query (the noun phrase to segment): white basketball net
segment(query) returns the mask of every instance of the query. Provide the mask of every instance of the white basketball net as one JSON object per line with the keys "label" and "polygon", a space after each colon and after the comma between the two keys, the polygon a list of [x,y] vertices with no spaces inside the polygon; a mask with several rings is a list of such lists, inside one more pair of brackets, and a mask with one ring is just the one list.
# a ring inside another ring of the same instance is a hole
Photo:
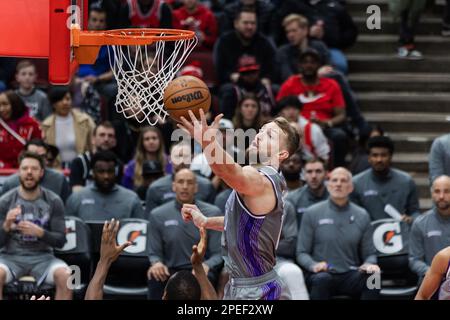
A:
{"label": "white basketball net", "polygon": [[118,85],[118,92],[115,103],[116,111],[123,114],[126,119],[133,117],[140,123],[147,121],[150,125],[154,125],[159,121],[164,120],[168,113],[164,110],[163,97],[164,91],[168,84],[175,76],[186,60],[194,48],[198,41],[196,37],[174,41],[157,41],[150,45],[131,45],[127,46],[111,45],[108,48],[110,64]]}

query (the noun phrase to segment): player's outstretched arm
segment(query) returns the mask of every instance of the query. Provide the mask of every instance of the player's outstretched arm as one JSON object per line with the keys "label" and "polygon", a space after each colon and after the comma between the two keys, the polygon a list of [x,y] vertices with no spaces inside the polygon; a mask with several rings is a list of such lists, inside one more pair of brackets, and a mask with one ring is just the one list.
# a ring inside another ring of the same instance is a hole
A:
{"label": "player's outstretched arm", "polygon": [[444,276],[447,269],[449,258],[448,254],[445,254],[444,249],[436,254],[429,269],[426,274],[417,294],[414,300],[429,300],[438,289]]}
{"label": "player's outstretched arm", "polygon": [[219,122],[223,115],[218,115],[210,126],[207,125],[206,118],[202,109],[200,109],[200,119],[199,121],[191,111],[189,111],[190,121],[183,117],[181,117],[182,124],[177,125],[190,134],[197,142],[201,144],[205,155],[211,168],[215,175],[223,179],[225,183],[242,195],[255,196],[262,194],[266,187],[266,179],[254,168],[250,166],[242,167],[238,164],[234,162],[234,160],[222,147],[215,138],[219,129]]}
{"label": "player's outstretched arm", "polygon": [[199,229],[203,228],[222,232],[224,229],[224,216],[214,217],[208,217],[204,216],[197,206],[192,204],[184,204],[181,210],[182,217],[185,222],[192,221]]}

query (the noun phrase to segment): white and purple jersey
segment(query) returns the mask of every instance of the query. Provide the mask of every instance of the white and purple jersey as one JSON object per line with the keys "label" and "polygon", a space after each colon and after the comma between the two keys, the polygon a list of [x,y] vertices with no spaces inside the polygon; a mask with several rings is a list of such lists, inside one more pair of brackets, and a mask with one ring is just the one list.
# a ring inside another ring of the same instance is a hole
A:
{"label": "white and purple jersey", "polygon": [[450,300],[450,259],[447,268],[445,277],[439,289],[439,300]]}

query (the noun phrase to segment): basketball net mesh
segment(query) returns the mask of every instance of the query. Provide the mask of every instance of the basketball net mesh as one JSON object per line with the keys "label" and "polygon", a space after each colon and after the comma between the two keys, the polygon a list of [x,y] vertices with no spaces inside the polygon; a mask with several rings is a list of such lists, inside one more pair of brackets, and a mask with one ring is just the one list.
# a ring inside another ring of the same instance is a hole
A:
{"label": "basketball net mesh", "polygon": [[140,123],[147,121],[150,125],[154,125],[159,121],[163,121],[168,114],[164,108],[163,99],[164,91],[168,84],[175,76],[183,65],[187,58],[194,48],[198,41],[195,36],[191,39],[187,39],[172,41],[157,41],[150,45],[130,45],[126,46],[110,45],[108,50],[111,67],[117,82],[118,87],[118,91],[115,104],[117,112],[123,114],[126,119],[133,117]]}

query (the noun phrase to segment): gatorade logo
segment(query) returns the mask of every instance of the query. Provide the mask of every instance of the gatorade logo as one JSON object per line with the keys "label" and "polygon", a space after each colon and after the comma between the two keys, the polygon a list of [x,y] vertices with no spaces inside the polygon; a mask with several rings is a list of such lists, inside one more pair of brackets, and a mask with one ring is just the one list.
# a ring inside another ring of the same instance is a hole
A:
{"label": "gatorade logo", "polygon": [[65,230],[66,242],[63,248],[60,249],[60,251],[68,251],[72,250],[76,248],[76,221],[74,220],[65,220]]}
{"label": "gatorade logo", "polygon": [[403,239],[402,241],[400,222],[390,222],[379,225],[375,230],[373,234],[373,239],[374,245],[379,252],[385,254],[391,254],[399,252],[403,249]]}
{"label": "gatorade logo", "polygon": [[143,253],[146,249],[146,245],[147,223],[125,223],[120,229],[117,236],[117,241],[119,245],[121,245],[129,240],[132,244],[123,251],[130,253]]}
{"label": "gatorade logo", "polygon": [[204,97],[201,91],[195,91],[195,92],[171,98],[171,100],[173,104],[182,102],[183,101],[189,103],[192,101],[196,100],[200,100],[204,99]]}

